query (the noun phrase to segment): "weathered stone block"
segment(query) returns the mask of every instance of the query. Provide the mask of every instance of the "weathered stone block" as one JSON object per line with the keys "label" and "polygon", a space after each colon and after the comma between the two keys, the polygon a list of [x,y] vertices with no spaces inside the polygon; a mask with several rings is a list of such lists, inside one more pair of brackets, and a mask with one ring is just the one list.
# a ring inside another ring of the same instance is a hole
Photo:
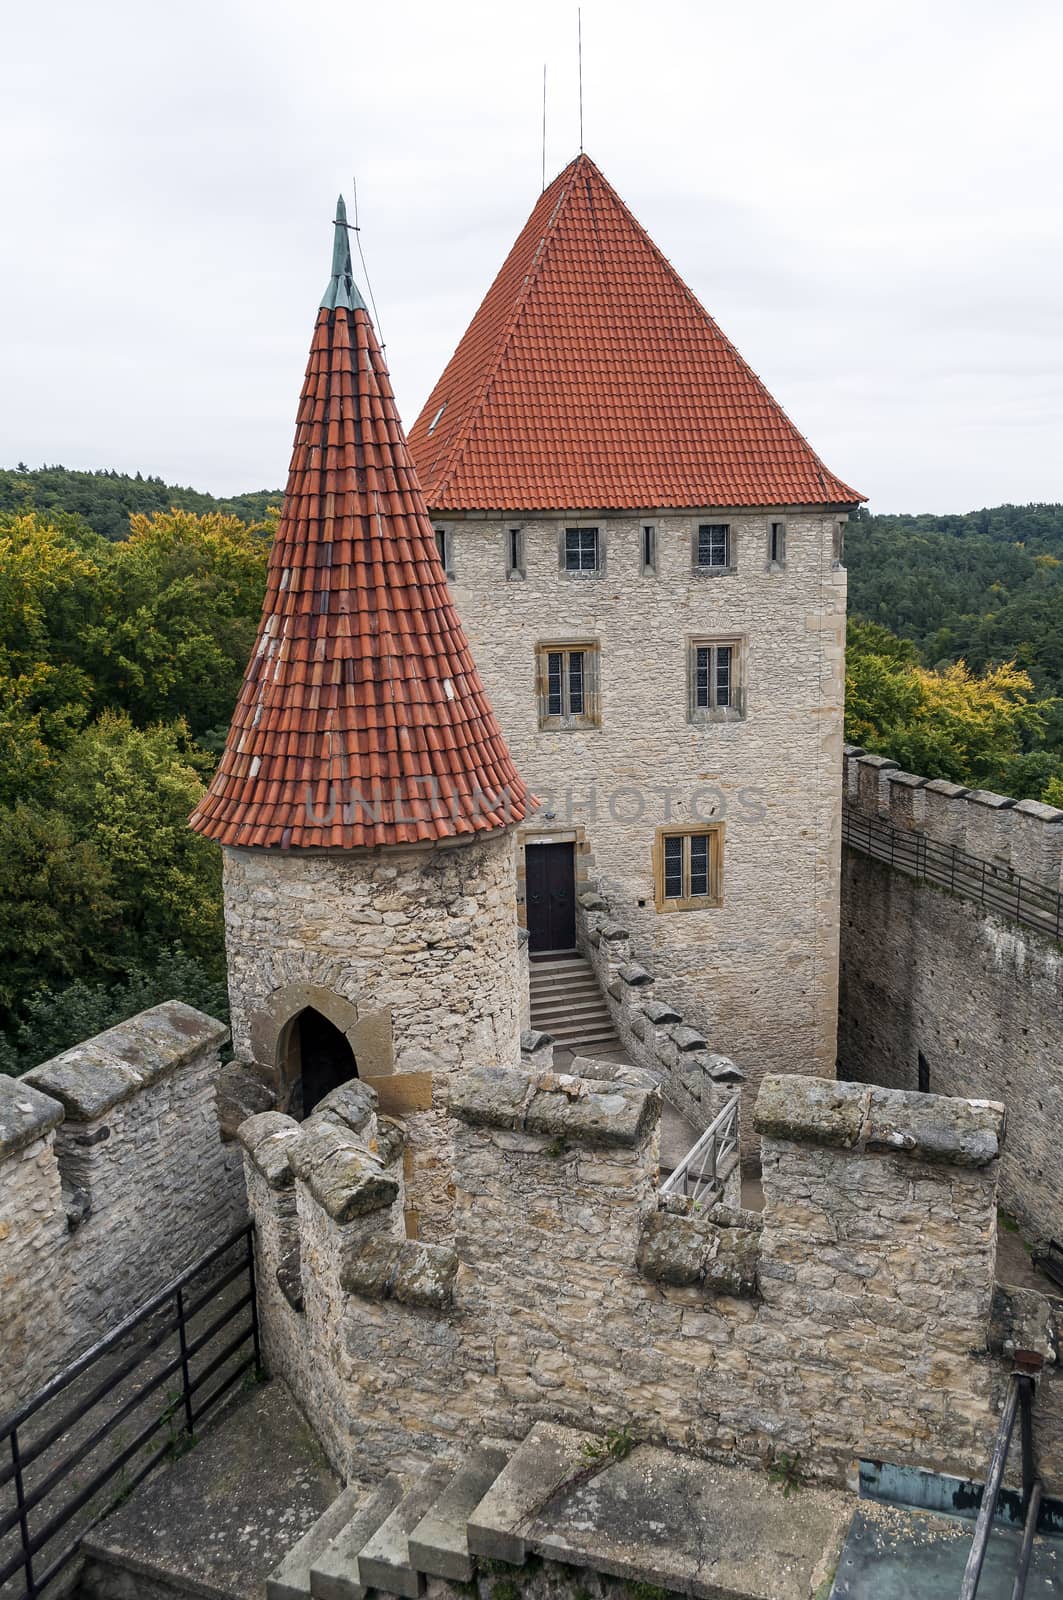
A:
{"label": "weathered stone block", "polygon": [[754,1127],[763,1137],[851,1148],[859,1144],[866,1120],[870,1091],[863,1086],[824,1079],[774,1075],[764,1079],[754,1109]]}
{"label": "weathered stone block", "polygon": [[453,1286],[458,1266],[458,1258],[454,1250],[441,1246],[406,1240],[401,1245],[391,1284],[391,1292],[394,1298],[411,1307],[439,1310],[451,1304],[453,1294]]}
{"label": "weathered stone block", "polygon": [[710,1252],[716,1247],[717,1232],[703,1219],[690,1215],[679,1215],[666,1211],[655,1211],[645,1218],[638,1245],[637,1264],[641,1272],[652,1280],[677,1286],[690,1285],[701,1280]]}
{"label": "weathered stone block", "polygon": [[559,1090],[539,1090],[533,1095],[525,1114],[524,1125],[526,1132],[595,1144],[633,1146],[641,1143],[660,1117],[660,1098],[657,1092],[618,1084],[610,1090],[593,1090],[576,1099]]}
{"label": "weathered stone block", "polygon": [[698,1030],[682,1023],[672,1028],[671,1035],[679,1051],[683,1053],[706,1050],[708,1042]]}
{"label": "weathered stone block", "polygon": [[618,976],[624,983],[632,987],[646,987],[654,982],[653,975],[644,967],[637,963],[629,963],[619,969]]}
{"label": "weathered stone block", "polygon": [[248,1117],[238,1128],[237,1139],[272,1190],[292,1187],[295,1178],[289,1155],[300,1136],[300,1126],[293,1119],[278,1112],[265,1112]]}
{"label": "weathered stone block", "polygon": [[644,1001],[642,1007],[645,1016],[656,1026],[664,1026],[682,1022],[681,1014],[672,1007],[659,1001]]}
{"label": "weathered stone block", "polygon": [[1005,1127],[1005,1108],[1001,1103],[913,1093],[876,1087],[871,1090],[865,1146],[869,1150],[900,1150],[929,1159],[967,1167],[983,1167],[998,1157]]}
{"label": "weathered stone block", "polygon": [[315,1108],[315,1116],[328,1116],[338,1121],[354,1132],[360,1134],[366,1129],[376,1112],[378,1104],[378,1093],[369,1085],[357,1079],[352,1079],[334,1089],[322,1099]]}
{"label": "weathered stone block", "polygon": [[216,1101],[220,1131],[223,1139],[229,1141],[235,1138],[238,1128],[248,1117],[274,1109],[276,1102],[275,1094],[263,1081],[254,1067],[245,1063],[233,1062],[221,1068],[216,1079]]}
{"label": "weathered stone block", "polygon": [[522,1126],[525,1106],[533,1091],[534,1081],[528,1074],[496,1067],[481,1067],[465,1071],[451,1089],[448,1109],[450,1115],[471,1124],[515,1130]]}
{"label": "weathered stone block", "polygon": [[35,1140],[42,1138],[64,1119],[64,1107],[58,1101],[28,1083],[25,1077],[17,1078],[0,1075],[0,1159],[4,1159]]}

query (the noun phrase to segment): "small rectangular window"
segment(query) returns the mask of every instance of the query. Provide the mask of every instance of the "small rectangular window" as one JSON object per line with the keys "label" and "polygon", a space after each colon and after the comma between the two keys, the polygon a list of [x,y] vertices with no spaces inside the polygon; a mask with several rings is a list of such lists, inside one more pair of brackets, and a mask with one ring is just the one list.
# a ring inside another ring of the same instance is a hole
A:
{"label": "small rectangular window", "polygon": [[585,574],[598,572],[601,568],[598,527],[591,528],[568,528],[564,529],[562,556],[563,570],[567,573]]}
{"label": "small rectangular window", "polygon": [[918,1090],[922,1093],[930,1093],[930,1069],[928,1061],[920,1049],[917,1060]]}
{"label": "small rectangular window", "polygon": [[833,563],[837,566],[842,566],[844,559],[845,524],[840,521],[834,525],[832,545],[832,555]]}
{"label": "small rectangular window", "polygon": [[672,911],[686,909],[704,909],[722,904],[723,823],[716,823],[693,829],[662,829],[658,831],[654,853],[655,896],[657,911]]}
{"label": "small rectangular window", "polygon": [[657,531],[655,525],[643,525],[641,530],[642,550],[642,569],[643,575],[654,575],[657,570]]}
{"label": "small rectangular window", "polygon": [[735,720],[744,714],[741,676],[742,658],[742,641],[738,639],[696,640],[690,642],[690,717],[691,721],[714,720]]}
{"label": "small rectangular window", "polygon": [[447,574],[452,575],[452,539],[450,530],[437,526],[434,530],[437,550],[440,563]]}
{"label": "small rectangular window", "polygon": [[506,570],[508,578],[523,578],[525,574],[524,537],[522,528],[511,528],[507,531],[506,540]]}
{"label": "small rectangular window", "polygon": [[537,647],[539,686],[539,727],[545,729],[598,726],[600,722],[598,707],[597,676],[598,648],[596,642],[572,644],[542,645]]}
{"label": "small rectangular window", "polygon": [[729,524],[705,524],[698,527],[696,539],[695,556],[696,566],[702,570],[726,571],[732,568],[731,549],[731,530]]}
{"label": "small rectangular window", "polygon": [[784,567],[786,559],[786,525],[781,522],[772,522],[770,526],[768,558],[770,567]]}

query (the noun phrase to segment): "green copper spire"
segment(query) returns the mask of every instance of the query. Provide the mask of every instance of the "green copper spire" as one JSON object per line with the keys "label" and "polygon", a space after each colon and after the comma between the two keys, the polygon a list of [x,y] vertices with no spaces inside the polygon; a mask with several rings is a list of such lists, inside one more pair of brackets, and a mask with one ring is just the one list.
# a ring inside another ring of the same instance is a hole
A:
{"label": "green copper spire", "polygon": [[332,275],[320,304],[321,308],[333,310],[340,306],[352,311],[359,308],[367,309],[353,278],[353,274],[345,203],[342,194],[338,197],[333,250]]}

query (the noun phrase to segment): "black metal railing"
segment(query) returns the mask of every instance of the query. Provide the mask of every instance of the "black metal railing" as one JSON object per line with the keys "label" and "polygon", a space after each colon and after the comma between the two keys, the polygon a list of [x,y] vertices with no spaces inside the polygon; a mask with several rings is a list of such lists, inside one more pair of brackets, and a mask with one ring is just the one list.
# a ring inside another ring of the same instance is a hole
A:
{"label": "black metal railing", "polygon": [[[197,1424],[246,1375],[261,1366],[251,1225],[229,1236],[50,1381],[12,1415],[0,1421],[0,1594],[7,1600],[36,1600],[75,1556],[87,1531],[167,1457],[179,1454],[193,1442]],[[129,1439],[122,1426],[153,1398],[150,1420]]]}
{"label": "black metal railing", "polygon": [[936,884],[1013,920],[1060,940],[1063,936],[1063,893],[947,844],[938,844],[923,833],[899,829],[884,820],[869,817],[843,806],[843,843],[916,879]]}
{"label": "black metal railing", "polygon": [[991,1457],[960,1593],[959,1600],[975,1600],[985,1559],[1017,1416],[1020,1422],[1022,1469],[1022,1506],[1024,1526],[1012,1592],[1012,1600],[1023,1600],[1042,1502],[1042,1484],[1036,1473],[1033,1433],[1033,1405],[1036,1375],[1041,1369],[1041,1357],[1021,1351],[1017,1356]]}

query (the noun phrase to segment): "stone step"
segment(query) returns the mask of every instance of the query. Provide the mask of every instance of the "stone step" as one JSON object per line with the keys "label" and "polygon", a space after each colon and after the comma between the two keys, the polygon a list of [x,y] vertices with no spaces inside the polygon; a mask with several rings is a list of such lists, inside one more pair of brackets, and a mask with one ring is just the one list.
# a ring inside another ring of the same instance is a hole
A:
{"label": "stone step", "polygon": [[507,1464],[517,1447],[513,1442],[485,1439],[470,1451],[435,1503],[408,1537],[409,1562],[416,1570],[429,1576],[466,1583],[473,1579],[474,1561],[469,1548],[467,1527],[468,1519]]}
{"label": "stone step", "polygon": [[533,978],[536,974],[554,971],[591,970],[591,962],[583,955],[576,954],[566,956],[541,958],[533,956],[529,963],[529,971]]}
{"label": "stone step", "polygon": [[343,1490],[266,1579],[266,1600],[306,1600],[312,1594],[310,1577],[311,1569],[316,1560],[344,1526],[355,1516],[367,1493],[364,1485],[352,1484]]}
{"label": "stone step", "polygon": [[525,1528],[559,1487],[588,1465],[584,1445],[592,1436],[542,1423],[534,1426],[469,1517],[467,1525],[468,1548],[473,1555],[521,1565],[526,1557]]}
{"label": "stone step", "polygon": [[598,1048],[602,1046],[619,1047],[619,1041],[612,1026],[598,1030],[582,1029],[553,1029],[549,1030],[555,1046],[567,1049]]}
{"label": "stone step", "polygon": [[315,1600],[362,1600],[367,1588],[361,1583],[357,1558],[363,1547],[400,1502],[410,1483],[397,1474],[388,1474],[375,1490],[312,1563],[310,1570],[310,1592]]}
{"label": "stone step", "polygon": [[580,978],[576,979],[559,979],[530,986],[530,993],[534,1001],[557,995],[573,996],[578,995],[592,995],[601,997],[601,989],[594,978]]}
{"label": "stone step", "polygon": [[[602,1018],[611,1021],[610,1014],[602,1001],[598,999],[583,1001],[570,1005],[562,1005],[555,1002],[541,1008],[532,1007],[532,1017],[533,1025],[542,1018],[541,1026],[551,1022],[561,1025],[574,1024],[584,1021],[596,1021]],[[544,1031],[553,1031],[547,1025]]]}
{"label": "stone step", "polygon": [[410,1564],[409,1536],[430,1510],[450,1479],[453,1470],[443,1466],[431,1466],[417,1479],[400,1502],[371,1536],[359,1554],[357,1562],[359,1582],[366,1588],[379,1588],[409,1600],[417,1600],[424,1587],[424,1575]]}

